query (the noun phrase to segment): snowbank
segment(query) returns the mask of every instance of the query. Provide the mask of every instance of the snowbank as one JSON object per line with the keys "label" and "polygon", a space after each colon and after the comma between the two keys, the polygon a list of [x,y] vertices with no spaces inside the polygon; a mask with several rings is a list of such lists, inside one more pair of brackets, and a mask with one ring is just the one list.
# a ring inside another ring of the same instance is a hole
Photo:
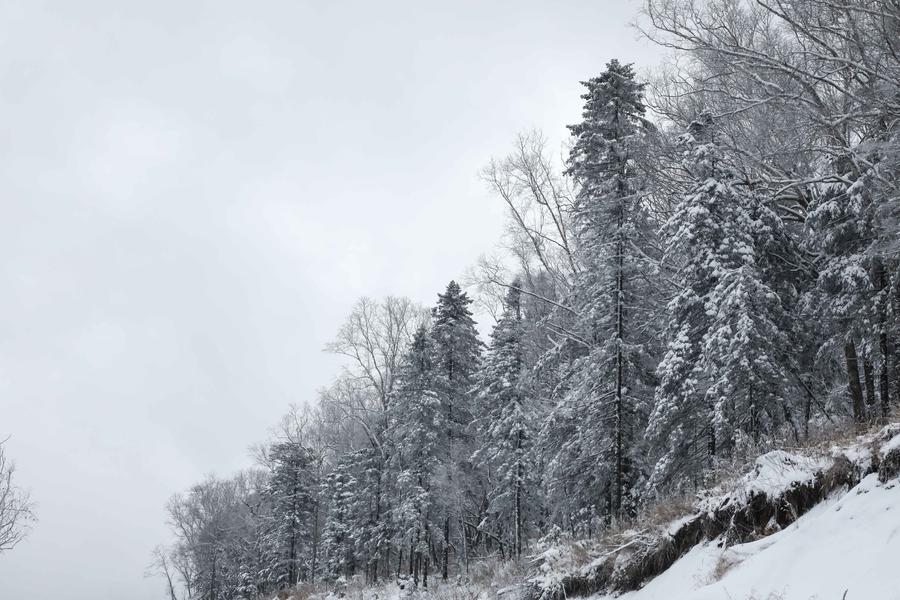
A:
{"label": "snowbank", "polygon": [[824,502],[783,530],[753,542],[722,548],[715,542],[706,542],[696,547],[640,590],[619,596],[623,600],[722,600],[777,599],[782,600],[841,599],[846,591],[846,600],[900,600],[900,482],[895,480],[882,485],[875,474],[871,474],[842,498]]}
{"label": "snowbank", "polygon": [[[833,448],[829,453],[803,454],[775,451],[757,458],[750,472],[703,495],[692,513],[665,525],[617,534],[583,567],[570,570],[565,550],[553,548],[539,558],[539,568],[530,581],[527,600],[551,600],[596,594],[596,599],[619,596],[636,600],[698,600],[839,599],[847,589],[847,600],[900,600],[900,572],[896,568],[900,551],[900,425],[894,424],[845,446]],[[601,545],[578,545],[578,552]]]}

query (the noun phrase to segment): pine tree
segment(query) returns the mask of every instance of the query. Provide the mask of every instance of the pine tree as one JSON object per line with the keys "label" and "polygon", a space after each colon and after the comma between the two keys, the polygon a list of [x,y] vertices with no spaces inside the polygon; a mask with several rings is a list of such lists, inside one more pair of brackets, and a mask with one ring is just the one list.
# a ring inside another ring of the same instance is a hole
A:
{"label": "pine tree", "polygon": [[534,435],[533,397],[531,398],[525,362],[524,335],[521,296],[518,282],[514,282],[506,297],[503,314],[493,329],[491,346],[486,356],[478,379],[476,400],[479,412],[477,436],[480,447],[473,458],[476,464],[487,469],[497,480],[490,498],[489,511],[497,518],[512,523],[513,542],[511,554],[519,558],[522,552],[525,503],[535,478],[533,459],[531,452]]}
{"label": "pine tree", "polygon": [[475,322],[469,307],[473,302],[455,281],[450,281],[444,294],[438,294],[438,302],[432,311],[433,323],[430,334],[433,341],[434,363],[437,384],[442,387],[442,391],[447,397],[448,422],[454,425],[449,437],[463,437],[467,426],[472,417],[470,391],[480,364],[483,344],[479,338]]}
{"label": "pine tree", "polygon": [[469,427],[473,417],[472,391],[480,364],[482,347],[469,306],[473,302],[455,281],[451,281],[443,294],[438,294],[438,302],[432,312],[433,324],[430,334],[434,350],[434,382],[441,404],[446,431],[443,441],[446,459],[445,481],[441,482],[446,493],[442,495],[445,513],[442,547],[442,578],[446,580],[448,576],[451,541],[451,524],[454,520],[459,522],[460,543],[464,560],[467,554],[466,539],[462,525],[461,498],[463,481],[459,481],[459,472],[467,466],[463,464],[471,455],[471,441],[469,437]]}
{"label": "pine tree", "polygon": [[246,532],[244,541],[245,549],[240,563],[241,583],[240,590],[244,597],[251,600],[273,591],[277,588],[280,559],[279,545],[274,535],[277,525],[273,516],[273,508],[272,495],[267,491],[269,473],[262,471],[250,471],[247,476],[251,485],[247,498],[243,501],[246,511],[244,522]]}
{"label": "pine tree", "polygon": [[396,544],[399,548],[408,547],[410,571],[418,583],[420,570],[425,569],[431,541],[440,537],[440,527],[435,520],[434,507],[437,502],[437,481],[441,466],[446,460],[443,443],[447,429],[443,407],[436,389],[433,341],[423,325],[416,332],[410,347],[400,366],[396,387],[391,400],[389,436],[395,449],[391,456],[391,470],[396,473],[396,485],[398,497],[393,516],[395,528]]}
{"label": "pine tree", "polygon": [[[860,425],[867,419],[867,408],[878,411],[883,419],[889,411],[888,367],[892,361],[888,337],[894,332],[888,317],[893,303],[888,265],[891,261],[878,246],[884,233],[872,195],[877,179],[870,169],[860,173],[858,166],[848,159],[834,161],[833,167],[837,181],[824,186],[812,204],[807,220],[810,235],[808,245],[818,256],[819,275],[816,289],[811,295],[819,314],[827,319],[828,333],[824,340],[825,349],[840,348],[843,357],[853,419]],[[875,399],[873,363],[876,356],[880,359],[880,381],[881,409],[874,407]],[[860,374],[861,365],[865,376],[865,399]]]}
{"label": "pine tree", "polygon": [[[649,124],[644,120],[643,84],[636,81],[632,66],[611,60],[603,74],[585,83],[583,122],[569,127],[575,141],[570,153],[568,171],[579,187],[573,208],[575,231],[582,268],[575,285],[571,303],[576,309],[585,352],[573,365],[566,398],[557,412],[558,423],[564,426],[567,417],[582,421],[574,427],[576,439],[562,440],[559,453],[551,465],[557,476],[572,472],[573,465],[590,470],[594,484],[589,500],[598,511],[618,515],[634,508],[629,494],[637,478],[634,433],[643,427],[641,417],[650,392],[649,338],[646,331],[651,305],[645,279],[655,266],[648,253],[654,230],[642,200],[643,179],[640,160]],[[605,496],[606,510],[599,508],[600,496]]]}
{"label": "pine tree", "polygon": [[743,432],[758,440],[760,433],[783,421],[785,413],[782,392],[786,384],[788,362],[786,320],[781,302],[756,256],[781,223],[774,214],[763,207],[759,196],[747,191],[714,142],[712,120],[705,116],[693,124],[683,141],[689,148],[684,165],[696,182],[692,190],[678,203],[665,227],[669,252],[681,262],[679,271],[683,286],[669,304],[668,347],[659,367],[660,380],[648,432],[663,448],[651,480],[652,486],[667,482],[677,475],[693,475],[718,455],[732,451],[735,432]]}
{"label": "pine tree", "polygon": [[313,495],[316,484],[313,459],[309,451],[300,444],[292,442],[281,442],[271,446],[269,456],[272,465],[268,491],[272,499],[275,543],[282,554],[279,576],[280,583],[286,587],[293,586],[301,579],[301,554],[304,535],[308,530],[309,519],[313,506]]}
{"label": "pine tree", "polygon": [[356,496],[358,485],[353,473],[353,459],[356,455],[352,453],[342,457],[336,466],[325,478],[323,485],[323,492],[329,503],[329,508],[322,534],[323,551],[325,558],[325,575],[327,581],[334,581],[340,577],[348,577],[354,572],[356,553],[355,537],[356,529]]}

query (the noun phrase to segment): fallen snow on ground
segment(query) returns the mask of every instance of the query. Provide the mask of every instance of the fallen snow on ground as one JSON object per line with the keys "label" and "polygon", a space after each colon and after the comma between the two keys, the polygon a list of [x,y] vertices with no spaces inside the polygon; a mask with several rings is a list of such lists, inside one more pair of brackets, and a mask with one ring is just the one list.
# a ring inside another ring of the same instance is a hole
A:
{"label": "fallen snow on ground", "polygon": [[727,492],[720,488],[712,490],[712,495],[699,504],[701,510],[716,509],[722,502],[723,496],[728,502],[744,505],[752,495],[765,494],[770,498],[778,497],[793,486],[808,483],[814,480],[817,474],[826,469],[833,463],[833,459],[826,457],[813,457],[789,453],[781,450],[775,450],[760,456],[756,459],[752,471],[734,482],[726,483]]}
{"label": "fallen snow on ground", "polygon": [[[882,485],[873,473],[840,499],[823,502],[786,529],[760,540],[723,549],[712,541],[696,547],[642,589],[618,597],[626,600],[841,600],[846,590],[846,600],[900,600],[900,480],[895,479]],[[598,596],[593,600],[603,600],[606,596]]]}
{"label": "fallen snow on ground", "polygon": [[887,456],[891,452],[895,450],[900,449],[900,435],[897,435],[880,447],[880,456],[883,458]]}

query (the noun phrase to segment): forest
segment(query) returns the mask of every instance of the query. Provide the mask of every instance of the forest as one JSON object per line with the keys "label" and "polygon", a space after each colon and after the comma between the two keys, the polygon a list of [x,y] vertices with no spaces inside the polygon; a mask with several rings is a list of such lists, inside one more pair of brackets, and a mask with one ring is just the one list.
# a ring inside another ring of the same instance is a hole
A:
{"label": "forest", "polygon": [[[666,64],[646,73],[623,57],[609,61],[583,82],[583,111],[560,150],[537,130],[519,135],[507,156],[491,159],[480,175],[509,218],[497,250],[448,283],[430,307],[402,297],[361,298],[325,350],[345,358],[343,371],[309,402],[292,406],[269,440],[254,450],[256,467],[227,477],[211,477],[174,496],[166,508],[173,539],[153,556],[171,600],[257,598],[300,585],[338,586],[354,577],[369,584],[402,576],[417,586],[465,577],[482,560],[521,561],[550,540],[593,536],[676,494],[689,492],[767,450],[797,446],[825,431],[858,431],[887,421],[900,402],[900,277],[897,234],[900,199],[900,2],[893,0],[647,0],[635,22],[640,34],[667,50]],[[481,339],[475,314],[491,320],[489,340]]]}

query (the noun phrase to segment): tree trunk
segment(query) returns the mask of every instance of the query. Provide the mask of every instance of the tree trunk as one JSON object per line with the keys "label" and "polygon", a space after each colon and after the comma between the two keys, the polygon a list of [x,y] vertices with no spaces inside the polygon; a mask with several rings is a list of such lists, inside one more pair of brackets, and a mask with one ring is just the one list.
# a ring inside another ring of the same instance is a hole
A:
{"label": "tree trunk", "polygon": [[[417,529],[414,546],[411,540],[410,551],[410,570],[413,577],[414,585],[418,588],[419,580],[419,575],[422,558],[419,546],[420,542],[420,530]],[[415,558],[413,561],[413,549],[415,546]]]}
{"label": "tree trunk", "polygon": [[319,510],[320,504],[317,499],[314,506],[314,518],[312,544],[312,553],[310,578],[312,583],[315,583],[316,571],[317,571],[319,531]]}
{"label": "tree trunk", "polygon": [[[890,408],[889,377],[889,366],[893,359],[887,333],[887,305],[891,301],[887,300],[879,306],[879,319],[880,323],[879,346],[881,360],[879,382],[881,401],[881,411],[882,423],[887,421]],[[886,271],[883,261],[876,262],[877,283],[880,295],[886,295],[887,282]]]}
{"label": "tree trunk", "polygon": [[898,338],[894,338],[891,343],[890,347],[892,351],[892,361],[893,365],[895,390],[894,395],[895,402],[900,402],[900,351],[898,351]]}
{"label": "tree trunk", "polygon": [[616,302],[616,381],[615,414],[615,479],[616,485],[613,510],[614,515],[618,518],[622,505],[624,480],[623,475],[623,438],[622,431],[624,426],[623,373],[624,368],[622,347],[623,323],[623,272],[622,241],[618,242],[618,258]]}
{"label": "tree trunk", "polygon": [[[522,518],[521,514],[522,510],[522,494],[523,466],[521,460],[519,460],[516,468],[517,472],[515,492],[515,527],[514,531],[515,539],[515,553],[516,559],[521,559],[522,541],[522,531],[521,533]],[[517,452],[521,452],[522,438],[522,433],[520,430],[517,435]]]}
{"label": "tree trunk", "polygon": [[759,417],[757,403],[753,388],[754,387],[750,386],[748,392],[749,397],[751,434],[754,444],[758,445],[760,437]]}
{"label": "tree trunk", "polygon": [[[452,395],[451,393],[448,403],[447,431],[448,443],[448,480],[452,490],[453,482],[453,471],[455,464],[453,453],[453,436],[452,413]],[[445,582],[448,578],[449,560],[450,513],[449,508],[445,518],[444,529],[444,541],[442,551],[442,578]],[[454,372],[454,363],[452,359],[448,361],[448,379],[452,384]],[[426,563],[426,574],[427,572],[427,561]]]}
{"label": "tree trunk", "polygon": [[813,399],[813,396],[807,385],[804,387],[807,393],[806,396],[806,400],[804,410],[804,439],[807,440],[809,439],[809,423],[811,419]]}
{"label": "tree trunk", "polygon": [[865,398],[867,410],[876,403],[875,376],[874,366],[869,358],[863,360],[863,370],[865,382]]}
{"label": "tree trunk", "polygon": [[717,450],[716,435],[714,421],[714,410],[712,404],[707,401],[707,418],[708,422],[707,427],[707,457],[708,467],[711,468],[714,466],[714,460]]}
{"label": "tree trunk", "polygon": [[889,375],[888,365],[891,359],[887,335],[883,330],[879,337],[879,341],[882,358],[880,366],[880,387],[881,413],[882,421],[886,422],[888,418],[890,410]]}
{"label": "tree trunk", "polygon": [[290,537],[289,548],[288,580],[289,586],[293,586],[296,582],[295,578],[296,574],[295,568],[296,562],[296,537],[292,532]]}
{"label": "tree trunk", "polygon": [[863,396],[859,373],[858,362],[855,346],[853,342],[847,342],[844,347],[845,362],[852,405],[854,419],[858,426],[863,424],[865,419],[865,408],[863,402]]}
{"label": "tree trunk", "polygon": [[210,580],[210,600],[217,600],[217,574],[216,572],[217,562],[214,554],[212,564]]}
{"label": "tree trunk", "polygon": [[[415,545],[412,539],[410,540],[409,555],[409,575],[412,576],[414,571],[414,566],[415,546],[418,542],[419,534],[417,532]],[[417,575],[416,580],[417,582]]]}
{"label": "tree trunk", "polygon": [[619,202],[617,220],[616,261],[616,289],[615,293],[616,329],[616,384],[614,425],[615,429],[615,493],[612,510],[614,516],[620,516],[623,502],[624,490],[624,453],[623,430],[625,426],[624,410],[625,411],[623,394],[624,390],[624,358],[623,354],[624,322],[624,260],[625,242],[624,237],[625,205],[624,196],[626,192],[623,186],[624,173],[621,173],[618,182],[618,188]]}
{"label": "tree trunk", "polygon": [[444,541],[442,551],[442,578],[445,582],[448,578],[449,548],[450,519],[449,515],[445,518],[444,529]]}
{"label": "tree trunk", "polygon": [[[900,402],[900,333],[895,326],[892,330],[892,334],[890,342],[890,348],[892,353],[895,383],[895,392],[894,397],[896,402]],[[900,313],[900,285],[894,284],[894,302],[895,314]],[[895,277],[900,276],[895,273]]]}

